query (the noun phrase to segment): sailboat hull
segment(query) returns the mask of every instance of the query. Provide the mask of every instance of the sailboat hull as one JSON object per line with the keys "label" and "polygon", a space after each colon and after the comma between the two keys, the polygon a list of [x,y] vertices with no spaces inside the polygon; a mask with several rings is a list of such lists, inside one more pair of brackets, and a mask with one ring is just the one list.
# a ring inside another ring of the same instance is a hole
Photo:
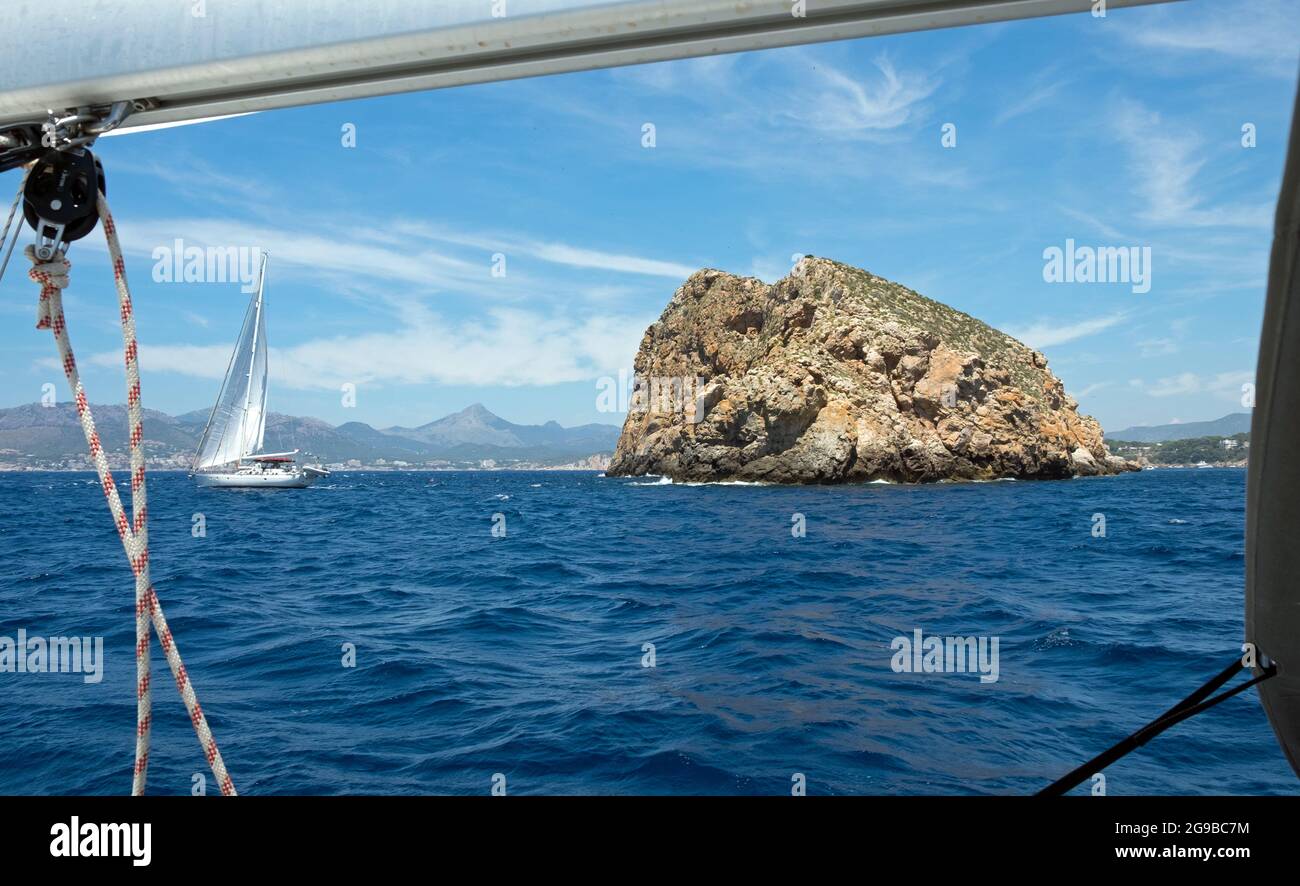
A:
{"label": "sailboat hull", "polygon": [[314,472],[210,472],[198,473],[193,476],[198,486],[205,487],[238,488],[305,488],[315,482],[319,475]]}

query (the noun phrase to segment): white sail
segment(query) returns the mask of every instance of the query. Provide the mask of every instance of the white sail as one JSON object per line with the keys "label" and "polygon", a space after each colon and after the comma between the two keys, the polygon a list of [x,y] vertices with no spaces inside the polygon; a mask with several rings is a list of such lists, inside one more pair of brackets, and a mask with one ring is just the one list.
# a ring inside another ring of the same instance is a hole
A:
{"label": "white sail", "polygon": [[267,350],[263,298],[266,258],[264,253],[258,289],[251,301],[218,398],[199,446],[194,468],[198,470],[236,462],[259,451],[263,444],[266,416],[267,376]]}

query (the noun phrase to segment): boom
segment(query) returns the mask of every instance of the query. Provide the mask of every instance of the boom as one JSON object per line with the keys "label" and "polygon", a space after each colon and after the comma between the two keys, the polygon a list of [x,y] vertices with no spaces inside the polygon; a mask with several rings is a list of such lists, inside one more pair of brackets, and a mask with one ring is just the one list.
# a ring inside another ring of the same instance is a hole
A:
{"label": "boom", "polygon": [[[102,106],[129,100],[134,108],[124,128],[347,99],[732,52],[1067,13],[1087,13],[1098,0],[194,0],[192,0],[2,0],[0,16],[0,138],[6,124],[45,120],[47,110]],[[1107,10],[1167,0],[1106,0]]]}

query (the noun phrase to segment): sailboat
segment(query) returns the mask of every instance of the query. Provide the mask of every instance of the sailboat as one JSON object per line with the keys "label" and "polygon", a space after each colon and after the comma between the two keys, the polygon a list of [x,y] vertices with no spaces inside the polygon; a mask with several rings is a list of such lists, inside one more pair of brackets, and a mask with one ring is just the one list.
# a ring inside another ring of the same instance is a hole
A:
{"label": "sailboat", "polygon": [[217,400],[213,408],[198,447],[191,474],[199,486],[214,487],[304,488],[330,472],[320,466],[300,466],[293,459],[299,452],[261,453],[264,440],[268,383],[268,367],[264,293],[267,253],[263,252],[256,292],[251,300]]}

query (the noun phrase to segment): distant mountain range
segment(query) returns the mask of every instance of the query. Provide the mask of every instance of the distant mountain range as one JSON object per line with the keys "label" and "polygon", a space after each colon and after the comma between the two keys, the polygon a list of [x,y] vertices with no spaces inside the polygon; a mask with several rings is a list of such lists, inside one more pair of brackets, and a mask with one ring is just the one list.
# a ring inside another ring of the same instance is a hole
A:
{"label": "distant mountain range", "polygon": [[[272,413],[268,416],[264,451],[302,450],[328,463],[372,465],[403,463],[412,466],[472,467],[489,460],[498,464],[563,465],[613,453],[620,434],[620,426],[596,423],[566,428],[553,421],[540,425],[518,425],[497,416],[480,403],[417,427],[375,428],[363,422],[349,422],[335,427],[319,419]],[[88,467],[85,441],[72,403],[61,403],[48,407],[34,403],[0,410],[0,467]],[[151,464],[187,468],[209,416],[205,409],[176,416],[145,409],[146,450]],[[1106,439],[1145,443],[1249,433],[1251,420],[1249,413],[1232,413],[1212,421],[1133,427],[1106,433]],[[107,452],[123,457],[126,452],[126,408],[120,405],[94,405],[97,427]]]}
{"label": "distant mountain range", "polygon": [[[318,419],[273,413],[268,415],[264,451],[301,450],[334,465],[355,462],[365,465],[404,462],[410,465],[469,466],[488,460],[503,464],[561,465],[612,453],[620,433],[619,426],[594,423],[566,429],[554,421],[541,425],[517,425],[495,415],[480,404],[414,428],[394,427],[380,430],[361,422],[349,422],[336,427]],[[73,404],[62,403],[48,407],[32,404],[0,410],[0,467],[41,465],[76,466],[83,462],[87,450]],[[151,464],[187,466],[209,417],[206,410],[176,416],[145,409],[145,447]],[[126,452],[126,408],[119,405],[92,406],[106,451],[119,455]]]}
{"label": "distant mountain range", "polygon": [[1212,421],[1193,422],[1150,426],[1136,426],[1113,432],[1107,431],[1105,436],[1109,440],[1114,440],[1149,443],[1188,439],[1211,436],[1230,436],[1241,433],[1250,433],[1251,415],[1247,413],[1232,413]]}

